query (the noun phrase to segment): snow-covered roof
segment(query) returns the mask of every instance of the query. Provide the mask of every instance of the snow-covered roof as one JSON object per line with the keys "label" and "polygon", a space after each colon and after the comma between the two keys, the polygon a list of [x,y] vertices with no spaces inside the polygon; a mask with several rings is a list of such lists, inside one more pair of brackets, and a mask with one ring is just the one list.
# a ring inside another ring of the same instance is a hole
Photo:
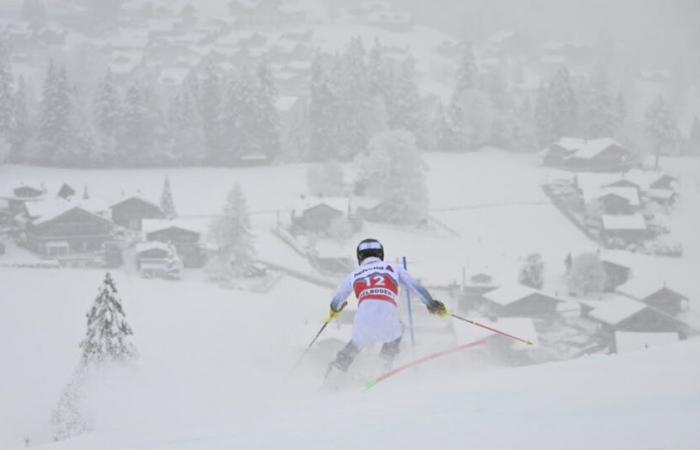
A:
{"label": "snow-covered roof", "polygon": [[609,325],[613,326],[634,315],[646,308],[645,304],[620,295],[615,296],[611,296],[602,301],[596,302],[583,302],[590,306],[595,305],[588,315],[593,318]]}
{"label": "snow-covered roof", "polygon": [[177,218],[173,219],[142,219],[142,230],[144,234],[162,230],[174,227],[194,232],[203,235],[208,231],[210,223],[210,219],[200,218]]}
{"label": "snow-covered roof", "polygon": [[514,283],[514,284],[503,286],[494,290],[484,294],[484,298],[503,306],[509,305],[538,292],[537,290],[520,284]]}
{"label": "snow-covered roof", "polygon": [[297,201],[293,209],[298,213],[302,213],[311,208],[319,205],[324,204],[344,214],[348,211],[350,204],[350,199],[347,197],[328,197],[306,196]]}
{"label": "snow-covered roof", "polygon": [[668,287],[665,282],[657,278],[646,276],[648,277],[636,277],[629,280],[616,288],[616,292],[638,300],[642,300],[654,294],[664,288],[673,289]]}
{"label": "snow-covered roof", "polygon": [[633,214],[629,215],[602,215],[601,217],[604,229],[610,231],[640,231],[647,230],[647,225],[644,217],[640,214]]}
{"label": "snow-covered roof", "polygon": [[50,221],[75,208],[79,208],[85,211],[103,218],[108,211],[106,204],[102,201],[98,199],[83,200],[74,197],[70,199],[54,198],[47,200],[26,203],[27,213],[32,222],[36,225]]}
{"label": "snow-covered roof", "polygon": [[136,253],[138,254],[155,249],[164,251],[169,252],[171,248],[170,245],[159,241],[146,241],[148,242],[143,242],[136,244],[135,249]]}
{"label": "snow-covered roof", "polygon": [[567,137],[561,137],[555,144],[569,151],[574,152],[582,148],[586,144],[586,140],[581,138]]}
{"label": "snow-covered roof", "polygon": [[678,334],[673,332],[625,332],[619,331],[615,333],[616,348],[618,353],[623,353],[642,350],[652,347],[666,345],[679,341]]}
{"label": "snow-covered roof", "polygon": [[583,196],[585,203],[589,204],[603,197],[611,195],[620,197],[626,200],[632,206],[640,206],[641,202],[639,197],[639,193],[637,189],[633,187],[623,187],[611,186],[613,187],[592,188],[594,187],[587,188],[583,188]]}
{"label": "snow-covered roof", "polygon": [[587,140],[582,147],[574,153],[573,157],[580,159],[592,159],[612,146],[623,147],[620,143],[611,138],[601,138],[599,139]]}
{"label": "snow-covered roof", "polygon": [[148,199],[138,192],[137,194],[125,194],[121,195],[119,199],[111,203],[108,207],[112,208],[122,203],[132,199],[136,199],[146,203],[154,206],[160,208],[159,204],[156,202]]}

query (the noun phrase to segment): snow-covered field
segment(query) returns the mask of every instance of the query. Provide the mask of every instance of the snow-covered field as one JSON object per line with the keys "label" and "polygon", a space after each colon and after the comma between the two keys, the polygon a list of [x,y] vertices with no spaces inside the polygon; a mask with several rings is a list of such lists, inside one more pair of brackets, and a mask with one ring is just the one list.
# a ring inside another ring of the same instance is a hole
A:
{"label": "snow-covered field", "polygon": [[[477,352],[469,351],[400,375],[368,392],[350,386],[336,393],[320,390],[320,371],[331,355],[319,348],[299,371],[291,375],[287,372],[325,317],[330,291],[285,276],[266,294],[224,289],[188,277],[182,282],[146,280],[116,270],[115,276],[141,357],[135,370],[109,375],[95,390],[90,408],[95,421],[95,432],[52,448],[89,449],[171,448],[175,450],[234,448],[367,448],[698,449],[700,435],[695,425],[700,417],[700,342],[696,340],[622,356],[598,356],[570,362],[515,369],[488,368],[475,363]],[[537,166],[534,156],[493,151],[464,155],[428,154],[431,214],[458,234],[413,231],[387,226],[368,225],[364,232],[384,240],[390,258],[408,255],[413,273],[434,285],[460,280],[462,271],[486,270],[507,281],[514,281],[519,257],[534,250],[544,254],[548,285],[557,286],[567,253],[596,249],[596,245],[576,229],[547,201],[538,184],[555,174]],[[32,445],[50,442],[49,415],[79,359],[78,344],[85,332],[85,316],[103,276],[103,271],[0,268],[0,449],[19,448],[29,436]],[[237,169],[68,170],[0,165],[0,191],[21,182],[44,182],[51,189],[66,181],[80,190],[86,184],[92,196],[109,201],[139,189],[145,196],[157,199],[165,176],[169,176],[178,211],[184,216],[210,216],[219,213],[229,187],[240,182],[252,211],[259,256],[305,271],[305,262],[268,232],[279,210],[287,212],[305,190],[306,165]],[[637,276],[655,276],[681,286],[695,299],[700,299],[700,286],[695,280],[700,260],[697,161],[676,163],[684,184],[676,219],[687,254],[681,259],[628,255]],[[329,334],[345,340],[350,330],[338,329]],[[347,242],[347,254],[352,257],[355,241]],[[423,341],[438,338],[419,335]]]}

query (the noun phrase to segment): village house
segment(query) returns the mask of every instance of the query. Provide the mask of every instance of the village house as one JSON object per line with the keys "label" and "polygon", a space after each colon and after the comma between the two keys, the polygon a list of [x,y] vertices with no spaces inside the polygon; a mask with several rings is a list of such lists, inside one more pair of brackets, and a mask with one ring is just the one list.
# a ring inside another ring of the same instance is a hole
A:
{"label": "village house", "polygon": [[633,214],[641,209],[641,202],[638,190],[633,187],[610,186],[601,188],[587,188],[582,191],[582,196],[587,207],[599,210],[601,214],[618,215],[626,215]]}
{"label": "village house", "polygon": [[562,167],[574,170],[585,170],[607,172],[624,170],[629,168],[634,163],[632,153],[612,138],[603,138],[589,140],[565,137],[552,144],[540,153],[542,163],[546,165]]}
{"label": "village house", "polygon": [[689,300],[686,296],[668,286],[666,283],[650,277],[642,277],[638,278],[634,278],[616,288],[616,292],[632,299],[640,301],[647,305],[651,306],[670,315],[675,316],[687,309]]}
{"label": "village house", "polygon": [[621,215],[614,215],[604,214],[600,217],[602,222],[601,237],[609,244],[616,244],[623,245],[631,243],[639,243],[650,237],[650,233],[645,219],[641,214]]}
{"label": "village house", "polygon": [[463,272],[463,276],[461,290],[458,300],[458,306],[460,311],[468,312],[473,310],[483,303],[483,295],[500,287],[489,273],[478,271],[470,274]]}
{"label": "village house", "polygon": [[357,231],[361,226],[361,221],[353,214],[353,210],[349,199],[341,197],[307,197],[303,196],[294,208],[292,212],[291,224],[293,234],[308,232],[324,235],[329,235],[342,232],[339,228],[346,227],[352,231]]}
{"label": "village house", "polygon": [[171,220],[151,219],[143,220],[143,232],[146,240],[153,242],[155,241],[167,244],[172,244],[175,248],[185,268],[196,268],[203,267],[206,259],[201,244],[201,239],[207,225],[192,220],[176,219]]}
{"label": "village house", "polygon": [[15,216],[26,212],[25,207],[26,203],[43,201],[46,195],[46,191],[45,187],[31,184],[21,184],[13,188],[9,192],[2,195],[1,198],[7,201],[7,208],[12,216]]}
{"label": "village house", "polygon": [[113,223],[106,218],[91,211],[86,206],[60,200],[56,202],[36,203],[27,206],[28,221],[25,227],[26,243],[28,248],[43,255],[56,257],[74,254],[97,252],[102,250],[105,242],[112,240]]}
{"label": "village house", "polygon": [[650,333],[673,333],[683,340],[686,336],[688,330],[685,324],[662,311],[640,302],[621,295],[610,295],[603,299],[596,301],[581,301],[584,317],[598,323],[598,332],[610,342],[610,352],[617,352],[615,337],[617,332]]}
{"label": "village house", "polygon": [[134,230],[142,230],[142,221],[145,219],[163,219],[165,217],[159,205],[144,198],[138,195],[131,195],[115,203],[110,206],[112,219],[115,224]]}
{"label": "village house", "polygon": [[519,317],[542,318],[551,318],[557,315],[557,307],[562,300],[554,296],[549,295],[539,290],[535,289],[519,284],[510,284],[485,293],[483,297],[490,315],[497,317]]}

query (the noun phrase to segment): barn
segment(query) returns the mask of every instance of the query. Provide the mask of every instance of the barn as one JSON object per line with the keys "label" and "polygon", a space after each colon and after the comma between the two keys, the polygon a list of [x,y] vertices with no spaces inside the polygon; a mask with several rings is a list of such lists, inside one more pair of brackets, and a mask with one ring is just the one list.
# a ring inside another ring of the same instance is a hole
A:
{"label": "barn", "polygon": [[562,300],[556,297],[546,294],[541,291],[519,284],[510,284],[485,293],[483,297],[490,313],[497,317],[530,317],[535,318],[539,317],[543,318],[552,317],[557,315],[557,306]]}
{"label": "barn", "polygon": [[675,316],[687,309],[688,301],[688,297],[670,287],[665,282],[652,278],[647,277],[643,278],[635,278],[617,287],[616,292],[632,299],[640,301],[673,316]]}
{"label": "barn", "polygon": [[631,152],[616,141],[610,138],[603,138],[599,139],[587,140],[581,148],[569,156],[564,159],[564,166],[574,169],[597,171],[617,171],[629,168],[632,164],[633,160]]}
{"label": "barn", "polygon": [[201,239],[203,234],[206,229],[206,224],[197,221],[182,219],[165,220],[155,219],[145,219],[143,222],[143,230],[146,241],[168,243],[174,245],[178,255],[182,260],[184,267],[191,268],[198,268],[203,266],[206,260],[204,251],[201,246]]}
{"label": "barn", "polygon": [[144,219],[161,219],[165,218],[162,210],[159,205],[140,196],[134,195],[125,198],[115,203],[110,206],[112,219],[115,224],[134,230],[142,230],[142,223]]}

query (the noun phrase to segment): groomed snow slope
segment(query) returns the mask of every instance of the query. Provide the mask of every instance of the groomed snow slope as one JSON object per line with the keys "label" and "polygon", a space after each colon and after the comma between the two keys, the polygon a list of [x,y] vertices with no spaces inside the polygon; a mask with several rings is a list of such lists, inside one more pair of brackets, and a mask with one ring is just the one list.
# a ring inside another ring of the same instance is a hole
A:
{"label": "groomed snow slope", "polygon": [[[478,360],[478,351],[467,351],[398,375],[367,392],[352,383],[337,392],[320,389],[320,373],[329,356],[321,354],[322,344],[296,373],[287,372],[319,325],[326,308],[328,291],[285,278],[268,295],[222,290],[204,283],[177,283],[128,277],[115,273],[141,357],[135,370],[104,373],[91,388],[86,410],[94,424],[94,433],[46,447],[57,450],[158,449],[178,450],[281,449],[521,449],[697,449],[700,437],[697,425],[700,414],[700,341],[696,340],[622,356],[597,356],[575,361],[522,368],[496,368],[472,363]],[[0,300],[4,326],[0,330],[0,354],[13,363],[3,366],[0,413],[5,448],[19,447],[23,436],[29,435],[35,444],[48,441],[48,415],[79,356],[77,345],[84,331],[84,316],[102,276],[100,271],[4,270],[0,272],[0,282],[11,289]],[[421,331],[420,340],[434,339]],[[39,275],[42,283],[30,283]]]}

